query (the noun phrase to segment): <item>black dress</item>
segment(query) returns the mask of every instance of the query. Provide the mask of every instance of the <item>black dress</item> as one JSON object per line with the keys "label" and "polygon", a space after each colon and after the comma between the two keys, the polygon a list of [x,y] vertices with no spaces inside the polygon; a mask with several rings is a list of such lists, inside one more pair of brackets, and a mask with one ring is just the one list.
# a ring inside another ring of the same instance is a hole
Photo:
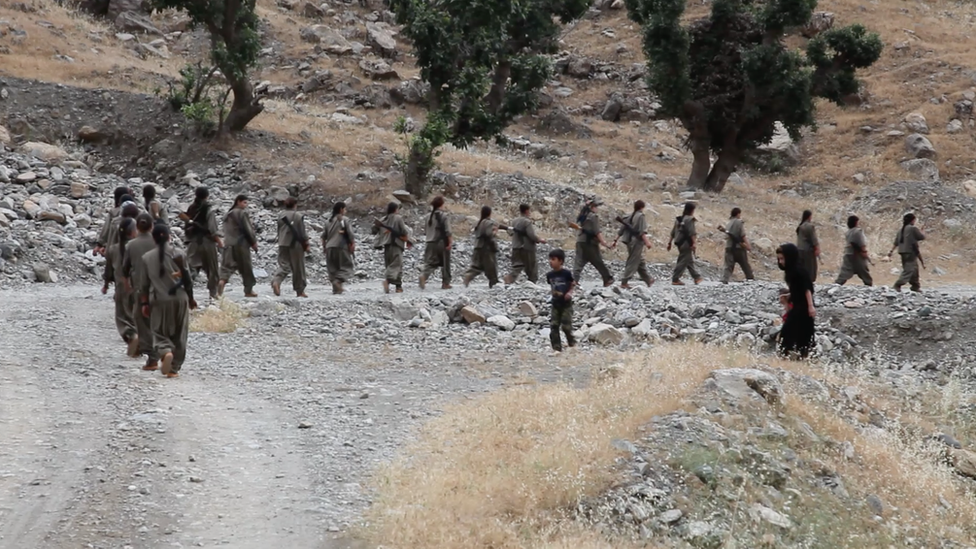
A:
{"label": "black dress", "polygon": [[815,331],[814,318],[809,315],[810,304],[807,299],[806,292],[809,291],[812,297],[814,288],[809,276],[802,268],[796,268],[787,272],[786,279],[789,290],[791,307],[786,316],[781,332],[779,347],[780,353],[784,355],[798,355],[806,358],[815,345]]}

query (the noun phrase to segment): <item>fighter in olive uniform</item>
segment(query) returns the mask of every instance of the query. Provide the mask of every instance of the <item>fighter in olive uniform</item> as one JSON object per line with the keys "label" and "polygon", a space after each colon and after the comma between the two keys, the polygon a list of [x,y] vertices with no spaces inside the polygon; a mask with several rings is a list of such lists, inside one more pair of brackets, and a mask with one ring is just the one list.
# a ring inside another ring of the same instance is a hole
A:
{"label": "fighter in olive uniform", "polygon": [[916,217],[912,212],[903,216],[903,226],[896,236],[892,250],[888,252],[887,257],[891,257],[893,251],[897,248],[902,262],[902,272],[899,278],[892,287],[897,291],[901,291],[901,287],[908,282],[912,292],[920,292],[919,263],[921,256],[919,248],[919,242],[925,240],[925,236],[921,229],[915,226]]}
{"label": "fighter in olive uniform", "polygon": [[840,272],[835,282],[836,284],[843,285],[856,274],[866,286],[873,286],[873,280],[868,268],[869,256],[863,231],[859,226],[859,218],[853,215],[848,218],[847,225],[849,229],[846,235],[846,243],[844,256]]}

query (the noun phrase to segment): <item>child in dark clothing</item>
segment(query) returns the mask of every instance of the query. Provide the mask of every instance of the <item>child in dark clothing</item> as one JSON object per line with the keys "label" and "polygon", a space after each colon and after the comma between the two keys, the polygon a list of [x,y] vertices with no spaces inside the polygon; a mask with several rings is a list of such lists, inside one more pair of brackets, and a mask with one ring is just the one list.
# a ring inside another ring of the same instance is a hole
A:
{"label": "child in dark clothing", "polygon": [[564,268],[565,252],[559,248],[549,252],[549,259],[552,270],[545,277],[551,288],[550,340],[553,349],[558,352],[562,350],[562,344],[560,334],[561,329],[566,335],[567,345],[571,347],[575,346],[576,342],[572,334],[572,292],[575,287],[575,282],[572,272]]}

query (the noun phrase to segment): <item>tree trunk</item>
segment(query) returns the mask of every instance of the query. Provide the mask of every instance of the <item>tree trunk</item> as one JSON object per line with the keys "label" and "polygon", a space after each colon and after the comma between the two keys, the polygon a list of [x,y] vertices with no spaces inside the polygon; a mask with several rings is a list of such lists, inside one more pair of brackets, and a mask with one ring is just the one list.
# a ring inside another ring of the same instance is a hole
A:
{"label": "tree trunk", "polygon": [[497,114],[504,101],[506,88],[509,79],[511,74],[511,63],[508,61],[501,61],[495,68],[493,75],[493,84],[491,89],[486,98],[491,114]]}
{"label": "tree trunk", "polygon": [[719,153],[718,157],[707,178],[703,190],[711,192],[721,192],[730,176],[734,171],[741,158],[741,151],[735,147],[726,147]]}
{"label": "tree trunk", "polygon": [[697,189],[701,189],[705,186],[711,164],[709,143],[707,139],[700,139],[689,138],[691,151],[694,156],[692,170],[687,183],[688,187]]}
{"label": "tree trunk", "polygon": [[408,162],[404,172],[405,189],[417,198],[424,198],[426,195],[426,184],[432,159],[428,153],[411,146]]}
{"label": "tree trunk", "polygon": [[[254,96],[252,87],[246,75],[242,77],[228,77],[229,82],[234,94],[234,98],[232,106],[226,120],[226,127],[231,132],[235,132],[243,130],[249,122],[263,111],[263,107]],[[224,74],[234,74],[228,71]]]}

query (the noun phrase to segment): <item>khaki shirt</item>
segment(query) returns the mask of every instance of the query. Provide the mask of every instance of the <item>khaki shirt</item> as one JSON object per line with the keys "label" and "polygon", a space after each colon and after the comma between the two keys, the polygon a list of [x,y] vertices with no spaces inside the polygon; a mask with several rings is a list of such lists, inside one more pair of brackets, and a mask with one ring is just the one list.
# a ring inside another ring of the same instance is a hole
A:
{"label": "khaki shirt", "polygon": [[122,266],[122,255],[119,244],[117,243],[108,247],[106,251],[106,262],[103,277],[104,283],[113,282],[120,289],[123,281]]}
{"label": "khaki shirt", "polygon": [[581,229],[577,238],[577,243],[589,243],[598,241],[598,236],[601,232],[598,214],[594,212],[589,212],[585,220],[580,225]]}
{"label": "khaki shirt", "polygon": [[913,225],[907,225],[901,229],[894,239],[894,246],[898,247],[899,254],[914,254],[918,253],[918,242],[925,240],[925,236],[920,229]]}
{"label": "khaki shirt", "polygon": [[[114,207],[106,215],[105,220],[99,233],[96,244],[106,247],[111,244],[110,240],[112,231],[112,222],[120,216],[120,208]],[[119,225],[116,225],[116,232]],[[116,235],[116,241],[117,239],[117,233]]]}
{"label": "khaki shirt", "polygon": [[846,241],[845,254],[852,255],[860,255],[866,248],[866,240],[862,229],[856,226],[855,228],[849,229],[846,234]]}
{"label": "khaki shirt", "polygon": [[475,249],[482,249],[487,248],[494,251],[497,250],[497,244],[495,238],[497,224],[492,219],[484,219],[479,221],[474,230],[475,242]]}
{"label": "khaki shirt", "polygon": [[253,244],[257,242],[255,233],[248,214],[244,209],[238,208],[232,208],[225,216],[223,224],[226,241],[226,246],[236,246],[240,245],[249,247]]}
{"label": "khaki shirt", "polygon": [[200,238],[211,240],[214,237],[221,237],[222,234],[219,228],[214,210],[212,206],[209,206],[206,217],[202,222],[202,228],[207,230],[211,234],[199,237]]}
{"label": "khaki shirt", "polygon": [[639,241],[643,244],[643,237],[647,231],[647,224],[645,215],[643,211],[638,211],[633,213],[628,217],[622,220],[630,226],[629,230],[627,226],[622,225],[618,233],[621,242],[628,244]]}
{"label": "khaki shirt", "polygon": [[[158,200],[152,200],[149,204],[148,212],[153,217],[154,221],[159,221],[169,226],[169,216],[168,211],[163,203]],[[156,213],[154,214],[154,209]]]}
{"label": "khaki shirt", "polygon": [[677,218],[671,234],[672,240],[678,247],[690,247],[693,239],[697,234],[695,217],[690,216],[682,216],[679,221]]}
{"label": "khaki shirt", "polygon": [[131,279],[132,288],[139,288],[146,274],[146,269],[143,257],[146,253],[156,248],[156,245],[150,233],[140,233],[126,244],[122,270],[123,276]]}
{"label": "khaki shirt", "polygon": [[[180,268],[175,258],[183,258],[183,253],[167,242],[161,259],[158,246],[144,254],[142,258],[146,271],[146,275],[140,283],[140,294],[149,295],[152,302],[177,300],[183,298],[186,294],[180,281]],[[170,290],[179,284],[179,289],[170,296]]]}
{"label": "khaki shirt", "polygon": [[[285,210],[278,219],[277,224],[277,237],[279,246],[289,248],[298,245],[300,246],[308,241],[307,231],[305,224],[304,215],[295,210]],[[295,235],[297,232],[298,238]]]}
{"label": "khaki shirt", "polygon": [[[383,247],[392,245],[404,249],[407,243],[399,237],[394,237],[392,233],[387,229],[379,226],[379,234],[376,241],[377,246]],[[383,218],[382,223],[403,235],[407,235],[409,231],[400,214],[389,214]]]}
{"label": "khaki shirt", "polygon": [[354,242],[354,236],[346,216],[338,215],[329,222],[323,234],[323,238],[326,248],[338,248],[345,247]]}
{"label": "khaki shirt", "polygon": [[446,215],[440,209],[428,216],[426,223],[426,242],[433,242],[442,241],[446,242],[451,235],[450,225]]}
{"label": "khaki shirt", "polygon": [[805,221],[799,227],[797,233],[797,246],[800,251],[812,251],[819,247],[819,241],[816,232],[815,225],[809,221]]}
{"label": "khaki shirt", "polygon": [[518,249],[535,250],[540,240],[535,231],[533,222],[529,218],[523,217],[518,217],[513,221],[512,228],[513,237],[512,238],[512,249]]}
{"label": "khaki shirt", "polygon": [[738,218],[734,218],[729,220],[726,226],[726,249],[730,250],[742,248],[742,245],[745,239],[744,221]]}

